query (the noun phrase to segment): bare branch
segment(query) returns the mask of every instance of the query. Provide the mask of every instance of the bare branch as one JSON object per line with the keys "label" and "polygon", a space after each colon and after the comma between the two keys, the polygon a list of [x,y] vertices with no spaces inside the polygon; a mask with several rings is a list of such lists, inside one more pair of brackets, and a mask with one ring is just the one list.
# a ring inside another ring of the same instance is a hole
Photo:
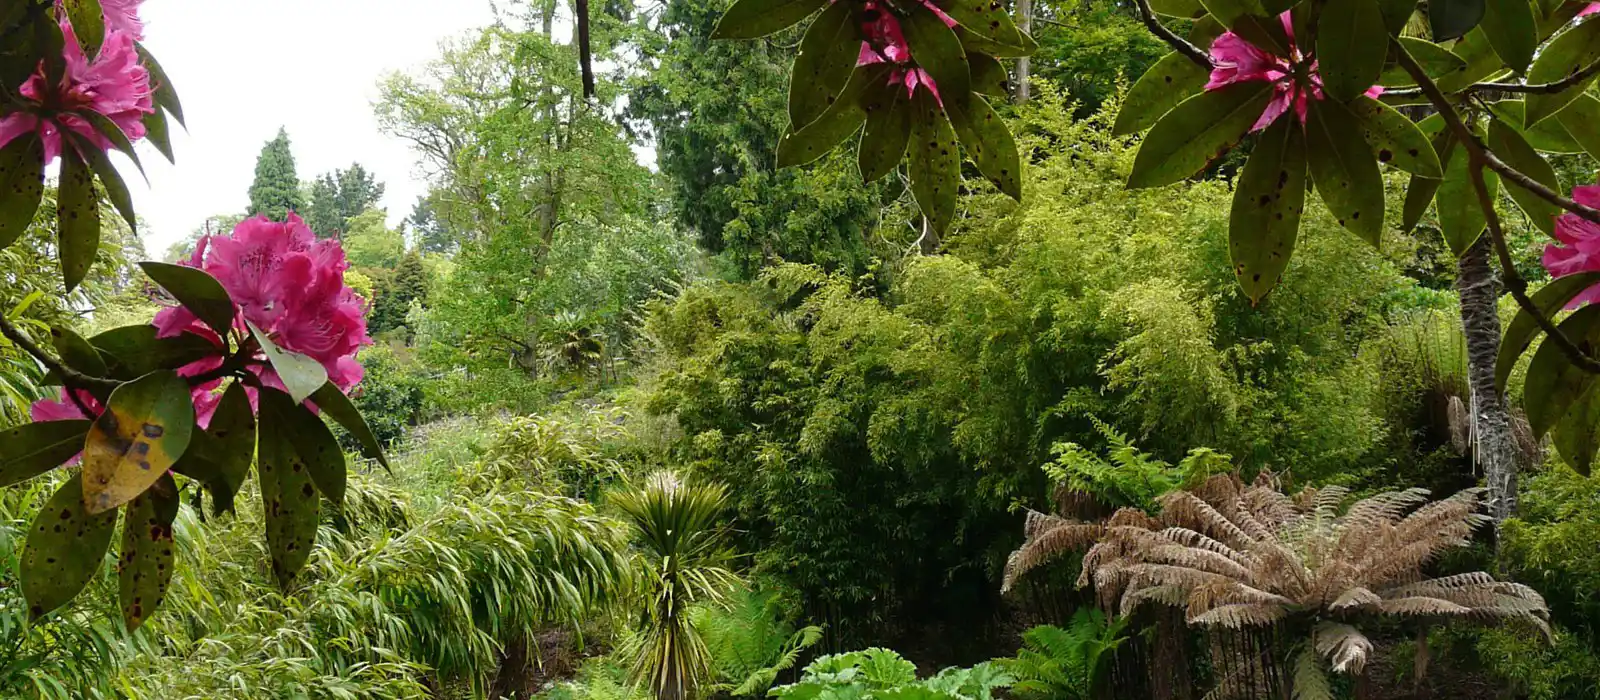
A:
{"label": "bare branch", "polygon": [[1209,70],[1214,67],[1208,55],[1204,51],[1173,32],[1159,22],[1152,9],[1148,0],[1136,0],[1142,21],[1151,32],[1178,52],[1184,55],[1201,67]]}

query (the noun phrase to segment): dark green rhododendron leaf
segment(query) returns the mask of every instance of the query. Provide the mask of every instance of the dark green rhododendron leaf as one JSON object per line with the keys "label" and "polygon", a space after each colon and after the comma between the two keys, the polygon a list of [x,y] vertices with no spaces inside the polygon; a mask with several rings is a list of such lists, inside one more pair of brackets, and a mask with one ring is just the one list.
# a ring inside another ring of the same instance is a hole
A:
{"label": "dark green rhododendron leaf", "polygon": [[[1413,175],[1410,181],[1403,207],[1400,231],[1409,232],[1415,228],[1433,202],[1436,194],[1442,183],[1442,178],[1424,178]],[[1442,167],[1447,168],[1455,146],[1454,140],[1448,132],[1440,131],[1432,136],[1431,143],[1441,162]]]}
{"label": "dark green rhododendron leaf", "polygon": [[1224,154],[1247,133],[1260,116],[1273,94],[1272,84],[1264,81],[1252,81],[1232,84],[1217,90],[1203,92],[1179,104],[1152,127],[1139,148],[1128,183],[1133,188],[1155,187],[1176,183],[1202,170],[1212,161]]}
{"label": "dark green rhododendron leaf", "polygon": [[[1584,147],[1569,131],[1565,125],[1570,118],[1587,113],[1590,105],[1600,110],[1600,102],[1583,95],[1559,114],[1557,119],[1545,119],[1530,129],[1523,129],[1524,103],[1520,100],[1506,100],[1490,103],[1490,111],[1507,126],[1518,131],[1529,144],[1540,152],[1567,154],[1584,152]],[[1593,115],[1600,119],[1600,111]]]}
{"label": "dark green rhododendron leaf", "polygon": [[37,12],[37,17],[30,17],[28,3],[7,2],[0,4],[0,32],[4,33],[6,40],[0,43],[0,84],[13,86],[22,84],[38,67],[37,33],[34,24],[49,22],[49,14]]}
{"label": "dark green rhododendron leaf", "polygon": [[794,25],[825,5],[827,0],[737,0],[719,20],[712,34],[712,39],[752,39],[766,36]]}
{"label": "dark green rhododendron leaf", "polygon": [[[326,415],[332,418],[355,438],[368,458],[376,460],[387,469],[390,465],[378,440],[362,416],[346,395],[330,382],[326,384],[311,397],[312,402]],[[901,111],[909,115],[908,109]],[[902,153],[905,148],[902,141]],[[900,160],[898,154],[894,160]]]}
{"label": "dark green rhododendron leaf", "polygon": [[202,482],[212,495],[213,511],[217,514],[234,511],[234,498],[245,481],[256,450],[256,431],[255,416],[241,383],[233,382],[222,396],[207,428],[192,434],[190,447],[173,467],[174,471]]}
{"label": "dark green rhododendron leaf", "polygon": [[94,111],[85,111],[78,114],[92,125],[101,134],[107,137],[116,149],[128,157],[143,175],[142,164],[130,140],[118,125],[106,116]]}
{"label": "dark green rhododendron leaf", "polygon": [[895,169],[905,154],[911,130],[912,107],[905,91],[898,86],[886,86],[868,97],[866,102],[867,120],[858,148],[858,166],[864,182],[876,181]]}
{"label": "dark green rhododendron leaf", "polygon": [[1405,27],[1415,10],[1418,3],[1417,0],[1379,0],[1379,4],[1384,20],[1385,28],[1389,33],[1398,35]]}
{"label": "dark green rhododendron leaf", "polygon": [[1538,35],[1541,41],[1547,40],[1551,36],[1568,25],[1576,17],[1577,13],[1586,7],[1587,3],[1577,2],[1568,2],[1564,0],[1539,0],[1539,8],[1536,14]]}
{"label": "dark green rhododendron leaf", "polygon": [[816,119],[798,130],[792,130],[781,137],[778,145],[776,163],[781,168],[807,164],[823,156],[858,130],[867,118],[862,104],[864,94],[886,87],[890,68],[887,64],[873,64],[856,68],[837,100]]}
{"label": "dark green rhododendron leaf", "polygon": [[[1536,318],[1520,307],[1503,334],[1496,364],[1496,388],[1501,393],[1507,392],[1507,383],[1519,359],[1543,331]],[[1544,317],[1552,317],[1581,292],[1600,283],[1600,272],[1586,272],[1555,279],[1530,295],[1530,299]]]}
{"label": "dark green rhododendron leaf", "polygon": [[298,403],[303,401],[328,381],[326,370],[322,364],[310,357],[281,348],[253,323],[246,321],[247,325],[293,400]]}
{"label": "dark green rhododendron leaf", "polygon": [[1306,189],[1306,158],[1304,136],[1298,124],[1290,119],[1280,119],[1261,135],[1237,182],[1230,213],[1229,250],[1237,280],[1253,303],[1259,303],[1277,283],[1287,266],[1294,250]]}
{"label": "dark green rhododendron leaf", "polygon": [[1492,47],[1508,67],[1515,71],[1520,72],[1526,69],[1534,56],[1539,40],[1533,8],[1529,0],[1486,0],[1484,17],[1481,25]]}
{"label": "dark green rhododendron leaf", "polygon": [[59,254],[66,291],[72,291],[85,278],[99,249],[100,235],[100,215],[97,196],[93,183],[93,173],[73,148],[66,148],[63,153],[57,206],[58,210]]}
{"label": "dark green rhododendron leaf", "polygon": [[85,137],[74,131],[68,130],[69,139],[77,145],[91,171],[97,176],[107,198],[132,232],[137,233],[137,222],[130,191],[119,173],[112,164],[108,156]]}
{"label": "dark green rhododendron leaf", "polygon": [[[1545,45],[1528,70],[1527,81],[1533,84],[1556,82],[1600,59],[1600,18],[1590,16],[1557,36]],[[1529,94],[1526,98],[1525,126],[1531,126],[1558,113],[1580,95],[1596,79],[1592,75],[1573,86],[1553,94]]]}
{"label": "dark green rhododendron leaf", "polygon": [[1427,136],[1409,119],[1387,105],[1366,96],[1360,96],[1348,106],[1360,127],[1363,138],[1371,147],[1379,162],[1422,177],[1439,178],[1443,176],[1442,166]]}
{"label": "dark green rhododendron leaf", "polygon": [[[1497,119],[1491,119],[1487,137],[1487,144],[1491,151],[1512,167],[1553,191],[1560,191],[1560,183],[1552,166],[1515,130]],[[1514,182],[1506,181],[1506,193],[1528,217],[1532,224],[1547,234],[1554,234],[1554,218],[1562,212],[1560,208]]]}
{"label": "dark green rhododendron leaf", "polygon": [[1200,47],[1208,47],[1223,33],[1227,31],[1216,18],[1208,14],[1194,22],[1187,37],[1190,42]]}
{"label": "dark green rhododendron leaf", "polygon": [[[926,8],[916,7],[901,22],[902,30],[915,62],[933,78],[946,105],[965,101],[971,90],[971,76],[960,37],[935,14]],[[965,3],[972,0],[958,0]]]}
{"label": "dark green rhododendron leaf", "polygon": [[28,423],[0,432],[0,487],[21,483],[56,468],[81,451],[90,425],[89,420],[65,420]]}
{"label": "dark green rhododendron leaf", "polygon": [[236,309],[226,291],[216,279],[201,269],[159,262],[140,262],[140,267],[151,279],[220,336],[225,338],[232,330]]}
{"label": "dark green rhododendron leaf", "polygon": [[1349,101],[1361,95],[1379,81],[1388,48],[1387,34],[1377,0],[1327,0],[1320,19],[1316,47],[1323,87],[1328,96],[1339,101]]}
{"label": "dark green rhododendron leaf", "polygon": [[[1535,438],[1540,438],[1554,426],[1580,398],[1596,384],[1597,375],[1590,374],[1574,364],[1556,343],[1548,342],[1541,345],[1529,365],[1524,384],[1524,410]],[[1588,355],[1593,357],[1600,342],[1600,305],[1588,305],[1579,309],[1558,325],[1558,329]]]}
{"label": "dark green rhododendron leaf", "polygon": [[141,45],[136,43],[136,49],[142,64],[149,70],[151,84],[154,90],[154,100],[157,105],[171,114],[180,125],[185,125],[182,107],[176,91],[168,77],[157,60]]}
{"label": "dark green rhododendron leaf", "polygon": [[83,55],[92,61],[97,57],[105,38],[106,30],[102,8],[99,0],[61,0],[62,6],[66,13]]}
{"label": "dark green rhododendron leaf", "polygon": [[[1022,34],[1012,21],[1006,5],[994,0],[937,0],[935,4],[954,20],[973,34],[998,43],[1008,45],[1020,45],[1022,41]],[[915,47],[912,56],[916,56]]]}
{"label": "dark green rhododendron leaf", "polygon": [[1174,52],[1165,56],[1149,68],[1129,90],[1119,111],[1113,129],[1113,134],[1120,135],[1136,133],[1152,126],[1164,115],[1185,100],[1201,91],[1209,78],[1209,72],[1181,54]]}
{"label": "dark green rhododendron leaf", "polygon": [[1201,0],[1202,4],[1210,15],[1215,18],[1223,25],[1232,28],[1240,17],[1253,15],[1258,17],[1265,16],[1266,12],[1260,0]]}
{"label": "dark green rhododendron leaf", "polygon": [[1576,400],[1555,426],[1552,432],[1552,440],[1558,454],[1577,472],[1585,477],[1589,476],[1597,452],[1600,448],[1600,386],[1592,386]]}
{"label": "dark green rhododendron leaf", "polygon": [[84,449],[83,468],[85,508],[91,513],[101,513],[126,503],[147,489],[173,466],[188,447],[195,419],[188,386],[175,372],[162,370],[122,385],[112,392],[107,408],[90,429]]}
{"label": "dark green rhododendron leaf", "polygon": [[1436,82],[1439,88],[1447,93],[1460,91],[1481,80],[1505,72],[1502,61],[1494,51],[1482,29],[1476,27],[1451,46],[1451,51],[1467,63],[1464,68],[1439,77]]}
{"label": "dark green rhododendron leaf", "polygon": [[104,558],[116,526],[115,510],[92,516],[84,510],[80,475],[75,475],[62,485],[39,511],[31,525],[20,563],[21,590],[28,605],[29,620],[37,620],[72,600],[104,566]]}
{"label": "dark green rhododendron leaf", "polygon": [[1199,0],[1151,0],[1150,4],[1153,11],[1160,14],[1185,19],[1194,19],[1206,14],[1205,8]]}
{"label": "dark green rhododendron leaf", "polygon": [[[1468,171],[1468,158],[1462,153],[1451,159],[1445,168],[1446,172],[1436,197],[1437,213],[1442,233],[1452,252],[1458,257],[1464,254],[1485,230],[1486,222]],[[1498,192],[1499,178],[1495,173],[1486,170],[1483,175],[1492,201]]]}
{"label": "dark green rhododendron leaf", "polygon": [[[1399,37],[1397,40],[1430,78],[1437,80],[1452,73],[1466,68],[1466,61],[1449,50],[1427,41],[1410,37]],[[1396,62],[1388,62],[1379,78],[1379,84],[1388,87],[1403,87],[1414,86],[1417,82]]]}
{"label": "dark green rhododendron leaf", "polygon": [[[1600,100],[1586,94],[1576,98],[1552,120],[1541,121],[1531,129],[1527,130],[1530,135],[1558,125],[1561,132],[1566,133],[1579,148],[1593,158],[1600,158]],[[1530,138],[1530,142],[1541,150],[1556,152],[1572,152],[1544,147],[1550,144],[1541,144]]]}
{"label": "dark green rhododendron leaf", "polygon": [[302,405],[296,405],[274,417],[288,428],[287,434],[292,447],[308,471],[318,491],[330,501],[336,509],[342,507],[347,481],[347,465],[343,451],[325,422]]}
{"label": "dark green rhododendron leaf", "polygon": [[1288,57],[1291,53],[1290,48],[1292,43],[1281,22],[1277,17],[1268,18],[1259,14],[1241,15],[1229,24],[1233,31],[1248,42],[1277,56]]}
{"label": "dark green rhododendron leaf", "polygon": [[180,506],[180,499],[177,484],[170,474],[165,475],[148,490],[134,499],[127,508],[118,565],[119,601],[125,623],[130,631],[142,625],[163,603],[173,572],[175,561],[175,547],[173,525]]}
{"label": "dark green rhododendron leaf", "polygon": [[994,41],[978,35],[958,25],[954,30],[964,50],[986,54],[998,58],[1018,58],[1030,56],[1038,49],[1038,44],[1032,37],[1025,33],[1020,33],[1021,39],[1021,45],[1010,45]]}
{"label": "dark green rhododendron leaf", "polygon": [[954,216],[959,177],[959,157],[956,136],[950,123],[927,90],[918,88],[912,100],[912,130],[908,150],[908,172],[915,201],[933,229],[941,233],[947,230]]}
{"label": "dark green rhododendron leaf", "polygon": [[114,379],[131,380],[160,369],[174,370],[200,359],[217,354],[217,348],[209,341],[195,334],[185,333],[172,338],[156,338],[157,330],[149,324],[116,328],[91,337],[88,341],[96,347],[107,362],[110,375]]}
{"label": "dark green rhododendron leaf", "polygon": [[164,111],[158,109],[144,116],[142,120],[146,130],[146,139],[170,162],[175,162],[174,153],[171,143],[170,128]]}
{"label": "dark green rhododendron leaf", "polygon": [[1434,41],[1441,42],[1463,36],[1480,24],[1486,12],[1486,0],[1430,0],[1428,13]]}
{"label": "dark green rhododendron leaf", "polygon": [[92,377],[104,377],[108,375],[107,364],[99,352],[91,344],[76,333],[66,328],[57,326],[50,329],[52,345],[62,361],[68,368]]}
{"label": "dark green rhododendron leaf", "polygon": [[1009,76],[1004,66],[994,57],[968,49],[967,55],[972,81],[972,90],[976,93],[999,97],[1008,97],[1010,93]]}
{"label": "dark green rhododendron leaf", "polygon": [[15,138],[0,151],[0,249],[11,245],[32,222],[41,200],[44,189],[44,152],[42,143],[36,134],[31,132]]}
{"label": "dark green rhododendron leaf", "polygon": [[1382,178],[1377,161],[1362,135],[1361,128],[1349,110],[1331,100],[1311,102],[1306,123],[1308,170],[1325,205],[1343,227],[1374,245],[1379,244],[1384,212],[1384,194]]}
{"label": "dark green rhododendron leaf", "polygon": [[260,413],[258,455],[258,478],[265,517],[266,535],[274,576],[286,588],[306,562],[315,541],[319,518],[319,497],[306,464],[295,449],[290,434],[296,427],[284,418],[299,407],[290,397],[274,389],[264,388],[259,393]]}
{"label": "dark green rhododendron leaf", "polygon": [[1021,167],[1017,147],[1005,123],[984,98],[974,95],[965,104],[949,102],[947,112],[951,123],[961,142],[983,175],[994,183],[1001,192],[1017,200],[1021,200]]}
{"label": "dark green rhododendron leaf", "polygon": [[859,53],[860,33],[854,13],[856,5],[846,2],[834,2],[810,26],[802,40],[791,70],[788,109],[791,123],[798,128],[816,119],[839,97],[853,70]]}

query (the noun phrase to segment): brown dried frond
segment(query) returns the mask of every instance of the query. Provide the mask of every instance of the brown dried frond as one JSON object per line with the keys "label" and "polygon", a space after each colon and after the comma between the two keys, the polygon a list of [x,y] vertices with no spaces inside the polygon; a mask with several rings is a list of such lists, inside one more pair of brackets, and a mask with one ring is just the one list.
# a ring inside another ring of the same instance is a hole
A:
{"label": "brown dried frond", "polygon": [[1166,563],[1229,577],[1234,579],[1247,580],[1250,576],[1250,570],[1245,566],[1222,554],[1197,547],[1190,547],[1174,543],[1151,546],[1144,550],[1143,560],[1154,563]]}
{"label": "brown dried frond", "polygon": [[1358,586],[1348,590],[1341,594],[1327,607],[1331,610],[1338,611],[1357,607],[1382,600],[1379,595],[1364,587]]}
{"label": "brown dried frond", "polygon": [[1233,501],[1246,490],[1246,486],[1236,473],[1224,473],[1210,476],[1196,486],[1186,490],[1190,493],[1204,501],[1215,504]]}
{"label": "brown dried frond", "polygon": [[1186,546],[1214,552],[1227,557],[1245,567],[1252,567],[1258,564],[1257,560],[1248,554],[1234,549],[1221,542],[1200,533],[1184,528],[1164,528],[1155,533],[1158,538]]}
{"label": "brown dried frond", "polygon": [[1286,617],[1289,611],[1282,605],[1253,603],[1242,603],[1217,606],[1201,614],[1189,616],[1188,621],[1191,625],[1212,626],[1219,626],[1232,629],[1270,625]]}
{"label": "brown dried frond", "polygon": [[1275,528],[1279,528],[1299,519],[1303,516],[1301,510],[1291,498],[1272,488],[1258,485],[1244,492],[1241,498],[1245,508],[1257,518]]}
{"label": "brown dried frond", "polygon": [[1319,622],[1313,633],[1314,646],[1318,654],[1328,659],[1335,672],[1360,675],[1368,658],[1373,650],[1373,644],[1369,639],[1354,627],[1347,624],[1324,621]]}
{"label": "brown dried frond", "polygon": [[1002,584],[1002,593],[1009,592],[1020,576],[1067,552],[1081,551],[1089,547],[1105,533],[1106,527],[1099,523],[1087,523],[1070,520],[1029,510],[1024,529],[1027,540],[1008,557]]}
{"label": "brown dried frond", "polygon": [[1235,548],[1241,548],[1254,540],[1210,503],[1188,492],[1175,491],[1161,497],[1162,519],[1170,525],[1187,528],[1206,534]]}
{"label": "brown dried frond", "polygon": [[1184,605],[1187,599],[1187,592],[1184,588],[1177,586],[1151,586],[1144,588],[1129,591],[1122,599],[1119,612],[1120,616],[1127,616],[1133,614],[1138,606],[1146,602],[1154,602],[1173,607],[1179,607]]}
{"label": "brown dried frond", "polygon": [[1380,600],[1360,606],[1361,608],[1382,613],[1401,616],[1464,616],[1473,613],[1472,609],[1443,599],[1419,596],[1411,596],[1399,598]]}
{"label": "brown dried frond", "polygon": [[1132,527],[1150,530],[1156,530],[1162,528],[1162,523],[1157,519],[1150,516],[1144,512],[1134,508],[1122,508],[1115,512],[1106,522],[1108,527]]}

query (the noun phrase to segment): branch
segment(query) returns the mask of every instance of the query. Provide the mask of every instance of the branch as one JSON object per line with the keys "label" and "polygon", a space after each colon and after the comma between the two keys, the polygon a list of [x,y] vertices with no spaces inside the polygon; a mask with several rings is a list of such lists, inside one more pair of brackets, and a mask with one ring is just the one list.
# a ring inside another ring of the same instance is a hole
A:
{"label": "branch", "polygon": [[88,389],[113,390],[121,384],[113,380],[89,376],[68,367],[41,349],[30,339],[0,314],[0,333],[42,364],[45,368],[61,377],[64,383],[73,388]]}
{"label": "branch", "polygon": [[1151,32],[1178,52],[1184,55],[1201,67],[1209,70],[1215,67],[1206,52],[1176,34],[1159,22],[1149,4],[1149,0],[1136,0],[1142,21]]}
{"label": "branch", "polygon": [[[1402,49],[1397,52],[1400,65],[1417,81],[1420,88],[1439,111],[1449,128],[1454,131],[1470,159],[1468,169],[1480,206],[1484,212],[1488,231],[1497,253],[1505,285],[1517,302],[1574,364],[1591,374],[1600,374],[1600,362],[1586,353],[1561,331],[1550,318],[1537,307],[1526,293],[1527,283],[1518,274],[1506,243],[1499,219],[1482,174],[1482,167],[1488,167],[1531,191],[1540,190],[1562,200],[1566,199],[1507,165],[1480,143],[1442,92],[1408,53]],[[1598,215],[1597,211],[1572,202],[1574,206]],[[1581,216],[1589,217],[1576,209],[1570,209]]]}
{"label": "branch", "polygon": [[1493,90],[1512,93],[1533,94],[1551,94],[1560,92],[1575,86],[1600,72],[1600,60],[1596,60],[1583,68],[1557,81],[1535,84],[1501,83],[1479,83],[1469,86],[1468,90]]}

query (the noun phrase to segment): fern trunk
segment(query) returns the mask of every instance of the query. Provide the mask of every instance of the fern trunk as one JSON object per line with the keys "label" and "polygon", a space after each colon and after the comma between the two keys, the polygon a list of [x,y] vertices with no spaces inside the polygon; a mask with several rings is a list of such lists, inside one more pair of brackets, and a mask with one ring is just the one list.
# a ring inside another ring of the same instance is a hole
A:
{"label": "fern trunk", "polygon": [[1467,351],[1468,377],[1471,393],[1471,430],[1474,462],[1481,468],[1488,490],[1488,506],[1496,526],[1516,512],[1516,449],[1510,416],[1505,401],[1495,388],[1495,367],[1499,349],[1501,328],[1497,311],[1498,290],[1496,277],[1490,262],[1490,239],[1484,235],[1458,261],[1457,285],[1460,298],[1460,310]]}
{"label": "fern trunk", "polygon": [[1176,700],[1192,700],[1194,685],[1189,666],[1188,645],[1189,631],[1182,608],[1161,605],[1156,612],[1154,641],[1152,647],[1152,662],[1153,670],[1151,686],[1152,697]]}

